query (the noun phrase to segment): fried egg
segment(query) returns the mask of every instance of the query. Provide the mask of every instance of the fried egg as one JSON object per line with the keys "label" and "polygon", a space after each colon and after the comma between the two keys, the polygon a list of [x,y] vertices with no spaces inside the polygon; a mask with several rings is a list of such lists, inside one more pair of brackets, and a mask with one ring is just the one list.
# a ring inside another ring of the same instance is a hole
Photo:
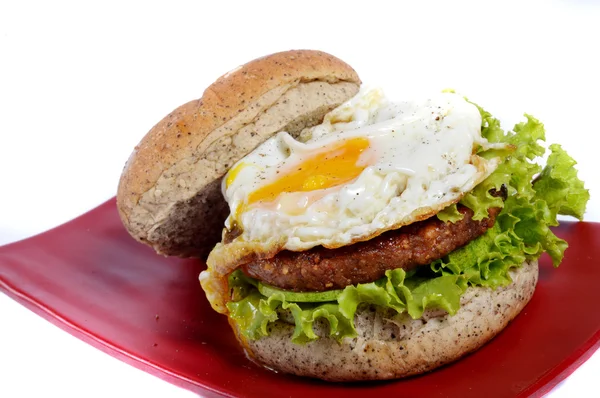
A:
{"label": "fried egg", "polygon": [[[303,251],[316,246],[335,248],[370,239],[384,232],[425,218],[456,202],[490,174],[497,166],[497,161],[484,159],[475,155],[477,148],[489,146],[481,134],[481,117],[477,108],[455,93],[440,93],[422,100],[390,102],[379,89],[362,89],[355,97],[328,114],[322,124],[304,132],[305,143],[283,131],[265,142],[235,165],[224,178],[222,188],[231,211],[226,223],[226,229],[240,232],[231,247],[239,243],[257,253],[271,253],[281,250]],[[220,248],[225,250],[231,243]]]}

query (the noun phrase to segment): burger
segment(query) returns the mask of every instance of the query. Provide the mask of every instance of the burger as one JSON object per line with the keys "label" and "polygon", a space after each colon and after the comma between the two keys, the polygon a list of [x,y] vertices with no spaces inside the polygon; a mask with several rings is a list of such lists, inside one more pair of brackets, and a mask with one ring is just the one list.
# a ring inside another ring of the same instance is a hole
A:
{"label": "burger", "polygon": [[381,89],[364,86],[355,71],[340,59],[321,51],[301,50],[283,52],[256,59],[223,75],[204,91],[203,97],[178,107],[149,131],[128,159],[118,186],[117,204],[123,224],[134,238],[154,248],[159,254],[206,259],[207,267],[198,278],[213,309],[226,316],[238,341],[252,360],[277,371],[335,381],[395,379],[430,371],[476,350],[500,332],[524,308],[533,295],[538,277],[538,259],[545,251],[558,267],[568,245],[551,232],[559,214],[582,219],[589,194],[577,176],[575,162],[559,145],[553,144],[543,166],[545,126],[530,114],[510,131],[503,131],[497,118],[463,96],[449,90],[403,101],[388,99]]}

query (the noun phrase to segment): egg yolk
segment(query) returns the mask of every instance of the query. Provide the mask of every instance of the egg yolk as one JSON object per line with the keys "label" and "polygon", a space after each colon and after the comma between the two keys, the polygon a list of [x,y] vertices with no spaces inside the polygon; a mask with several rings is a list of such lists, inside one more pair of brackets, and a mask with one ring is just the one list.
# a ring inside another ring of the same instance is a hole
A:
{"label": "egg yolk", "polygon": [[370,146],[367,138],[360,137],[347,140],[330,147],[326,152],[322,152],[306,159],[279,179],[252,192],[247,198],[246,207],[259,201],[266,202],[274,200],[280,193],[310,191],[328,188],[347,183],[360,175],[367,165],[356,165],[362,152]]}
{"label": "egg yolk", "polygon": [[242,162],[238,164],[232,169],[229,172],[226,179],[226,187],[228,188],[235,180],[239,174],[247,165],[246,163]]}

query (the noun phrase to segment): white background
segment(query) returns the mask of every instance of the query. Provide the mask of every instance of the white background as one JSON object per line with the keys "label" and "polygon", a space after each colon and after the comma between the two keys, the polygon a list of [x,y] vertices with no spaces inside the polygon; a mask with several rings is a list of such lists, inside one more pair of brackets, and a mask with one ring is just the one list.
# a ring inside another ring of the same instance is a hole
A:
{"label": "white background", "polygon": [[[592,1],[500,2],[496,3],[453,1],[444,2],[304,1],[292,2],[215,2],[210,6],[201,2],[62,2],[0,1],[0,244],[22,239],[56,226],[89,210],[113,196],[122,167],[135,144],[159,120],[178,105],[198,97],[212,81],[234,67],[256,57],[285,49],[310,48],[328,51],[350,63],[366,83],[384,86],[392,95],[407,96],[453,88],[486,107],[510,127],[527,111],[546,123],[548,142],[560,142],[579,162],[578,168],[592,195],[586,219],[600,222],[600,179],[597,174],[600,76],[599,72],[600,7]],[[8,397],[51,396],[187,396],[191,394],[105,355],[40,319],[0,293],[0,395]],[[599,389],[600,356],[596,355],[551,394],[555,397],[590,396]]]}

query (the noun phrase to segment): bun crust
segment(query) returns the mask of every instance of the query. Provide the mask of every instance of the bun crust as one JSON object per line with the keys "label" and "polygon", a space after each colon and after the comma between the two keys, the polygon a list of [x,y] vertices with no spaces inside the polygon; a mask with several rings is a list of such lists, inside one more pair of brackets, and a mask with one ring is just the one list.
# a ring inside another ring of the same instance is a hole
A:
{"label": "bun crust", "polygon": [[[279,319],[271,328],[269,336],[253,341],[244,339],[233,326],[237,337],[251,359],[274,370],[332,381],[353,381],[395,379],[422,373],[454,361],[479,348],[501,331],[525,306],[532,297],[538,278],[538,265],[536,260],[510,272],[513,281],[512,285],[494,290],[482,287],[470,287],[461,298],[461,308],[453,317],[442,311],[427,311],[422,319],[414,320],[406,314],[399,315],[392,311],[385,311],[372,306],[358,309],[355,320],[358,337],[345,339],[339,345],[335,340],[325,337],[302,346],[292,343],[290,339],[295,326]],[[315,327],[315,332],[320,336],[327,336],[328,329],[326,322]]]}
{"label": "bun crust", "polygon": [[134,238],[153,247],[159,254],[204,257],[221,237],[222,227],[229,210],[221,194],[220,180],[233,164],[277,132],[286,131],[297,136],[303,129],[320,123],[326,113],[352,97],[358,92],[360,81],[355,71],[344,62],[324,52],[308,50],[299,50],[278,53],[254,60],[227,73],[206,89],[202,97],[177,108],[151,129],[136,147],[125,166],[118,186],[117,204],[123,224]]}

